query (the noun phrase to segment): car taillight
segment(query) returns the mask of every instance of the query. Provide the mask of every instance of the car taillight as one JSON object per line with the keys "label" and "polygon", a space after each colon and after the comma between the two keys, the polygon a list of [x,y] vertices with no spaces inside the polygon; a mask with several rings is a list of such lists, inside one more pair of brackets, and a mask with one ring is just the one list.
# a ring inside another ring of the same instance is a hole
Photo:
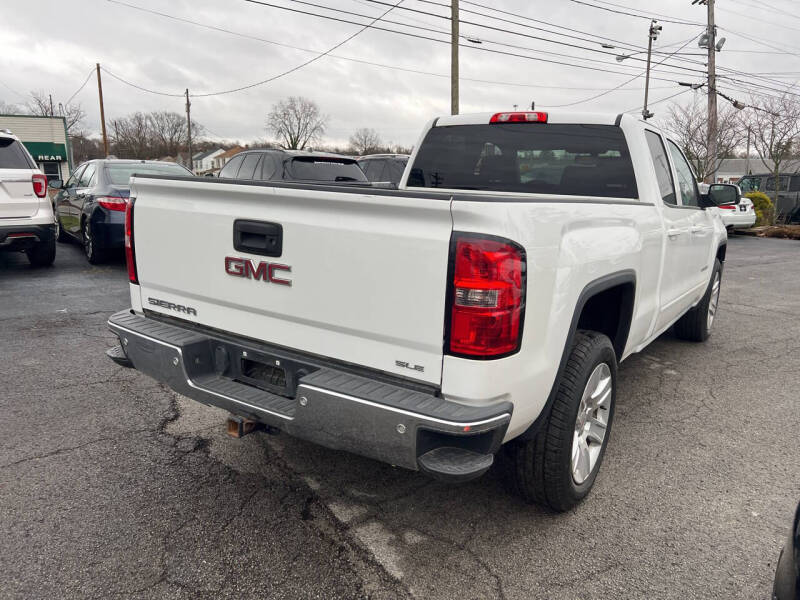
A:
{"label": "car taillight", "polygon": [[101,196],[96,198],[100,206],[101,206],[109,210],[122,212],[126,211],[127,203],[127,199],[122,197],[115,197]]}
{"label": "car taillight", "polygon": [[721,209],[726,210],[735,210],[737,209],[736,205],[725,204],[717,206]]}
{"label": "car taillight", "polygon": [[131,283],[138,284],[138,275],[136,267],[135,256],[134,236],[133,229],[133,216],[134,198],[130,198],[125,205],[125,230],[124,241],[126,261],[129,280]]}
{"label": "car taillight", "polygon": [[38,198],[44,198],[47,194],[47,179],[45,175],[41,174],[33,174],[32,179],[33,191]]}
{"label": "car taillight", "polygon": [[525,301],[525,283],[526,261],[524,249],[510,240],[466,234],[454,236],[450,267],[453,273],[452,286],[452,296],[448,299],[450,308],[450,320],[446,344],[450,354],[472,358],[497,358],[517,351],[520,345]]}
{"label": "car taillight", "polygon": [[494,114],[490,119],[490,124],[495,123],[524,122],[534,123],[533,122],[547,123],[548,119],[548,114],[544,112],[504,112]]}

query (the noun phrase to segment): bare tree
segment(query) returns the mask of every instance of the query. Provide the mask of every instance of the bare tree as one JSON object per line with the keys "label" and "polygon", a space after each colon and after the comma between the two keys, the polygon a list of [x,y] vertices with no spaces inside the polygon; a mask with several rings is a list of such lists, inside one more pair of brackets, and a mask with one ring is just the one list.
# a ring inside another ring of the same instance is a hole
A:
{"label": "bare tree", "polygon": [[370,128],[359,128],[351,136],[349,140],[350,147],[355,154],[362,155],[375,153],[381,151],[382,142],[377,131]]}
{"label": "bare tree", "polygon": [[17,105],[0,100],[0,114],[8,115],[13,114],[20,114],[23,110]]}
{"label": "bare tree", "polygon": [[735,150],[742,142],[744,135],[738,115],[738,111],[731,106],[723,106],[718,110],[717,147],[717,157],[709,156],[707,133],[707,107],[704,100],[695,97],[691,104],[684,106],[676,103],[669,108],[669,118],[664,124],[666,129],[673,135],[692,164],[699,179],[704,180],[718,170],[724,158],[735,156]]}
{"label": "bare tree", "polygon": [[151,158],[153,154],[151,131],[147,114],[137,112],[124,118],[112,119],[110,124],[113,152],[121,158],[127,158],[142,159]]}
{"label": "bare tree", "polygon": [[778,203],[781,167],[792,157],[795,144],[800,133],[800,102],[796,97],[786,94],[780,97],[765,97],[758,100],[751,100],[751,105],[756,109],[751,111],[753,143],[758,154],[766,169],[772,172],[774,178],[775,198],[775,215],[778,216]]}
{"label": "bare tree", "polygon": [[53,100],[51,95],[46,94],[43,92],[31,92],[29,101],[25,104],[30,114],[41,116],[64,116],[66,123],[66,127],[68,134],[73,134],[80,128],[86,115],[80,104],[74,104],[62,105]]}
{"label": "bare tree", "polygon": [[277,139],[278,145],[285,149],[303,149],[311,143],[320,141],[326,127],[328,117],[321,114],[319,108],[316,103],[306,98],[293,96],[280,101],[274,105],[267,117],[267,130],[272,132]]}

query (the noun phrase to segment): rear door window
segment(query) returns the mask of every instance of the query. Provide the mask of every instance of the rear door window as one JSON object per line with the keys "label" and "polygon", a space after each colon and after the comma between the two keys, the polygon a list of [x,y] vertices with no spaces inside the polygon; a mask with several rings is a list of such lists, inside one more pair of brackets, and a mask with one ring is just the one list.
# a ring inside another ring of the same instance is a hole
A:
{"label": "rear door window", "polygon": [[601,125],[524,123],[493,124],[434,127],[426,135],[409,175],[407,186],[414,187],[441,188],[602,197],[637,198],[638,194],[628,146],[622,131],[618,126]]}
{"label": "rear door window", "polygon": [[264,154],[258,153],[247,153],[244,158],[238,174],[238,178],[241,179],[251,180],[255,178],[255,175],[258,164]]}
{"label": "rear door window", "polygon": [[[779,175],[779,191],[787,191],[788,184],[789,180],[789,176],[783,175]],[[775,179],[774,175],[766,177],[766,184],[765,189],[768,191],[776,191],[775,183]]]}
{"label": "rear door window", "polygon": [[655,170],[656,177],[663,202],[670,205],[677,205],[677,200],[671,171],[662,139],[659,135],[652,131],[646,130],[645,135],[653,162]]}
{"label": "rear door window", "polygon": [[77,186],[82,188],[91,186],[95,179],[96,165],[95,163],[89,163],[84,171],[80,177],[80,180]]}
{"label": "rear door window", "polygon": [[699,207],[699,192],[695,176],[688,162],[680,149],[673,142],[668,140],[669,149],[676,169],[678,180],[678,187],[680,192],[681,202],[682,206],[688,206]]}
{"label": "rear door window", "polygon": [[280,156],[274,153],[266,153],[263,157],[261,165],[261,170],[259,179],[264,180],[271,180],[274,178],[280,179],[280,176],[278,168],[280,163]]}
{"label": "rear door window", "polygon": [[800,191],[800,176],[795,175],[791,177],[789,191],[792,192],[796,192]]}
{"label": "rear door window", "polygon": [[219,178],[236,178],[240,167],[244,159],[244,155],[240,154],[230,159],[222,169],[219,174]]}
{"label": "rear door window", "polygon": [[32,169],[36,167],[30,160],[25,150],[22,146],[20,142],[12,138],[0,137],[0,169]]}

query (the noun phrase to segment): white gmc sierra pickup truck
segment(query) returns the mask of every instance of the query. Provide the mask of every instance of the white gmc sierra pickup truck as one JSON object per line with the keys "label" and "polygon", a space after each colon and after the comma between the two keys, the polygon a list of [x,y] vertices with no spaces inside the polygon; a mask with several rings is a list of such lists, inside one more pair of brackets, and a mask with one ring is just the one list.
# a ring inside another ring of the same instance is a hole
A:
{"label": "white gmc sierra pickup truck", "polygon": [[117,363],[134,367],[196,401],[228,409],[235,416],[333,448],[350,451],[450,481],[467,480],[486,472],[499,450],[514,488],[526,499],[565,511],[586,496],[594,482],[608,441],[614,413],[618,364],[674,325],[678,337],[701,342],[708,337],[716,314],[727,239],[725,229],[699,192],[692,170],[678,146],[654,126],[627,115],[509,112],[439,117],[424,130],[397,189],[134,175],[127,212],[126,243],[132,307],[111,317],[108,324],[121,343],[107,352]]}

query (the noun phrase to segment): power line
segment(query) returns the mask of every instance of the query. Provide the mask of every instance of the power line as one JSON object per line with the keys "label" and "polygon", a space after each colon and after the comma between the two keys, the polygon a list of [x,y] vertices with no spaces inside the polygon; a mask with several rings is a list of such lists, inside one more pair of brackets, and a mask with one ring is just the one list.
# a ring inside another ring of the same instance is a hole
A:
{"label": "power line", "polygon": [[739,16],[748,18],[748,19],[761,22],[770,25],[774,27],[779,27],[790,30],[800,32],[800,28],[794,27],[773,21],[768,20],[749,15],[732,10],[726,7],[722,7],[722,9],[729,13]]}
{"label": "power line", "polygon": [[[565,104],[557,105],[547,105],[556,108],[572,107],[572,106],[593,100],[613,92],[619,89],[623,86],[641,77],[646,74],[646,71],[638,74],[614,88],[605,91],[585,99]],[[681,50],[692,41],[698,37],[695,35],[686,40],[673,54]],[[672,55],[670,55],[660,61],[653,66],[653,68],[661,64],[668,59]]]}
{"label": "power line", "polygon": [[65,107],[69,105],[76,95],[85,87],[89,80],[95,72],[95,70],[93,67],[88,73],[86,78],[79,88],[74,92],[64,104]]}
{"label": "power line", "polygon": [[[676,93],[668,96],[649,103],[650,106],[652,106],[666,101],[676,97],[689,91],[691,91],[691,88],[687,88]],[[634,112],[641,110],[644,106],[640,106],[624,111],[625,113]]]}
{"label": "power line", "polygon": [[698,26],[702,26],[701,23],[689,21],[677,20],[671,17],[667,17],[659,16],[656,13],[651,13],[647,15],[632,14],[631,10],[636,10],[629,7],[621,7],[626,10],[617,10],[603,6],[592,4],[583,0],[570,0],[571,2],[614,13],[632,17],[650,20],[658,16],[658,21],[661,21],[676,24]]}
{"label": "power line", "polygon": [[[120,0],[108,0],[108,1],[128,8],[214,31],[281,47],[321,55],[324,51],[315,50],[292,45],[216,26],[127,3]],[[597,91],[603,90],[607,88],[594,88],[529,84],[514,82],[462,77],[462,81],[527,88],[544,89],[556,89],[586,91]],[[443,78],[450,78],[447,74],[438,73],[376,62],[333,54],[327,54],[328,58],[353,62],[366,65]],[[155,91],[132,83],[108,71],[104,68],[111,76],[128,85],[147,92],[162,95],[172,96],[173,94]],[[667,89],[663,87],[652,89]],[[183,94],[176,94],[176,96],[183,96]]]}
{"label": "power line", "polygon": [[[630,73],[588,66],[541,58],[510,52],[494,49],[484,48],[470,44],[459,44],[460,47],[470,48],[476,51],[486,52],[508,56],[522,58],[535,61],[601,72],[625,75],[629,75]],[[259,0],[243,0],[246,2],[283,10],[317,17],[334,21],[352,24],[353,22],[340,18],[282,6]],[[376,26],[372,24],[371,28],[376,30],[385,31],[419,39],[423,39],[449,45],[450,40],[442,40],[408,32],[399,31]],[[661,78],[658,80],[675,82],[676,81]]]}

